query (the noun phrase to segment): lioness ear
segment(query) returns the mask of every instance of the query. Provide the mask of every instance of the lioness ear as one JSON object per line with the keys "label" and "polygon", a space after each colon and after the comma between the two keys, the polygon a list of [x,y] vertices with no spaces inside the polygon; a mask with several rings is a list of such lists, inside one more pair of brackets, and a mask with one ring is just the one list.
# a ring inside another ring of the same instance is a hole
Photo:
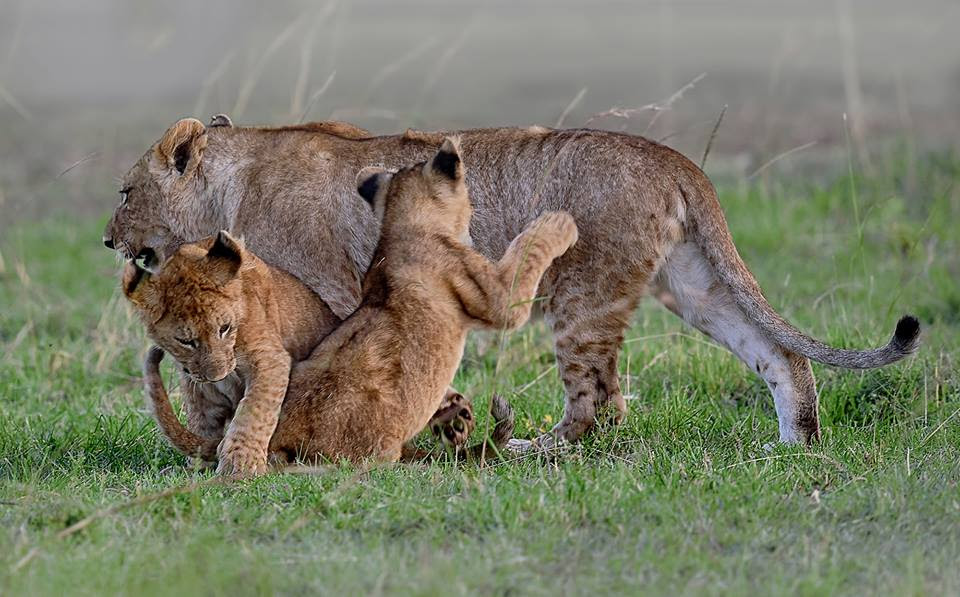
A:
{"label": "lioness ear", "polygon": [[211,118],[209,126],[212,127],[233,127],[233,124],[230,118],[226,114],[217,114],[212,117]]}
{"label": "lioness ear", "polygon": [[461,179],[463,175],[463,168],[459,148],[459,143],[457,139],[448,136],[444,141],[437,154],[427,163],[426,168],[427,172],[435,176],[443,177],[452,181],[456,181]]}
{"label": "lioness ear", "polygon": [[151,274],[146,270],[141,267],[133,260],[129,260],[124,267],[122,278],[122,286],[124,294],[133,304],[139,307],[144,306],[144,290]]}
{"label": "lioness ear", "polygon": [[210,273],[217,283],[222,285],[227,283],[235,277],[242,264],[243,247],[242,242],[234,238],[226,230],[221,230],[214,241],[206,256],[211,268]]}
{"label": "lioness ear", "polygon": [[155,153],[158,160],[168,168],[174,168],[181,175],[194,170],[199,163],[207,143],[206,127],[198,120],[193,118],[186,118],[180,120],[167,130],[156,147]]}

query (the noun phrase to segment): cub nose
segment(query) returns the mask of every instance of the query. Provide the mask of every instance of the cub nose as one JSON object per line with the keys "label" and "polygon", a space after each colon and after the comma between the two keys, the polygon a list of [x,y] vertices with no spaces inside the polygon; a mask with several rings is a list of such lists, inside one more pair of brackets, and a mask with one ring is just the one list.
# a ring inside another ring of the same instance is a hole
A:
{"label": "cub nose", "polygon": [[102,239],[104,246],[109,249],[113,250],[115,247],[114,241],[111,237],[105,236]]}

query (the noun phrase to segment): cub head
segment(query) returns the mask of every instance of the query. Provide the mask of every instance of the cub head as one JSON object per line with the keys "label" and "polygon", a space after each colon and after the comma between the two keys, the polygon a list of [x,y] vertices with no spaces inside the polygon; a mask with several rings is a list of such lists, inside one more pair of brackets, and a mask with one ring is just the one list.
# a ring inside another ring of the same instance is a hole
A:
{"label": "cub head", "polygon": [[[173,124],[164,134],[123,177],[120,188],[120,200],[103,234],[103,242],[107,248],[116,249],[126,259],[144,258],[149,267],[156,264],[161,257],[165,257],[184,241],[176,226],[186,227],[190,225],[190,219],[180,214],[181,207],[193,204],[205,190],[201,161],[208,142],[207,128],[198,120],[186,117]],[[223,126],[223,115],[217,115],[212,126]]]}
{"label": "cub head", "polygon": [[222,230],[216,237],[181,246],[154,274],[146,270],[132,260],[126,264],[123,274],[123,292],[138,312],[152,340],[177,360],[191,379],[197,382],[214,382],[222,379],[236,368],[235,346],[238,322],[243,310],[241,271],[246,254],[241,243]]}
{"label": "cub head", "polygon": [[370,205],[381,224],[381,234],[388,235],[392,229],[402,227],[417,233],[441,234],[470,244],[469,227],[472,209],[465,181],[465,175],[458,142],[452,138],[446,138],[438,151],[429,161],[404,168],[394,173],[371,167],[365,168],[358,174],[357,183],[358,192]]}

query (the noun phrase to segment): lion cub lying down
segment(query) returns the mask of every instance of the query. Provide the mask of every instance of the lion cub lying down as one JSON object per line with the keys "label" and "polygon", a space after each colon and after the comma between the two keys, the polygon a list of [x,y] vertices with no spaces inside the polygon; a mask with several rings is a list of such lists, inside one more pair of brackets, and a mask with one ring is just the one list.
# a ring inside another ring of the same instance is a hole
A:
{"label": "lion cub lying down", "polygon": [[241,387],[243,395],[217,449],[219,473],[252,474],[265,472],[269,453],[302,459],[399,460],[405,444],[426,425],[439,406],[461,360],[467,331],[473,327],[514,328],[528,320],[532,299],[545,270],[578,239],[573,217],[563,212],[546,213],[531,223],[509,246],[501,261],[494,263],[470,248],[468,228],[472,211],[457,145],[448,138],[430,161],[394,173],[363,171],[358,178],[358,189],[381,223],[381,237],[364,281],[361,305],[331,334],[319,342],[304,314],[315,312],[316,295],[291,276],[266,265],[223,232],[215,239],[183,247],[153,276],[131,263],[124,274],[124,292],[140,313],[153,340],[177,360],[187,376],[197,383],[213,384],[229,395]]}

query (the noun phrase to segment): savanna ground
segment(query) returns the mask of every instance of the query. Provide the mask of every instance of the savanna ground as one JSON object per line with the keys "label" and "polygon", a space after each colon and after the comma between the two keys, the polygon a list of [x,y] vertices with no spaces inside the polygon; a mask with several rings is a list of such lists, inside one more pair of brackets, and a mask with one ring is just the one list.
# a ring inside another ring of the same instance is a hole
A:
{"label": "savanna ground", "polygon": [[[822,442],[810,447],[763,447],[776,439],[776,419],[768,390],[750,371],[651,301],[639,308],[620,361],[624,389],[631,397],[627,422],[572,447],[554,463],[530,456],[480,468],[443,463],[362,470],[337,466],[308,475],[275,475],[225,486],[210,483],[211,473],[192,469],[159,437],[142,398],[138,364],[148,341],[117,293],[115,258],[98,244],[103,219],[56,217],[14,227],[3,237],[0,276],[0,594],[253,594],[279,592],[454,594],[691,593],[957,593],[960,589],[960,385],[953,367],[960,344],[960,185],[960,159],[946,152],[911,157],[892,148],[869,175],[839,173],[829,180],[806,181],[774,176],[721,182],[721,198],[738,246],[775,306],[801,327],[839,346],[870,346],[885,342],[900,312],[913,311],[924,324],[924,346],[917,355],[883,370],[851,373],[814,365],[821,392]],[[483,350],[472,341],[455,384],[482,404],[495,389],[506,394],[518,412],[517,436],[531,437],[557,420],[562,397],[547,332],[536,323]]]}

